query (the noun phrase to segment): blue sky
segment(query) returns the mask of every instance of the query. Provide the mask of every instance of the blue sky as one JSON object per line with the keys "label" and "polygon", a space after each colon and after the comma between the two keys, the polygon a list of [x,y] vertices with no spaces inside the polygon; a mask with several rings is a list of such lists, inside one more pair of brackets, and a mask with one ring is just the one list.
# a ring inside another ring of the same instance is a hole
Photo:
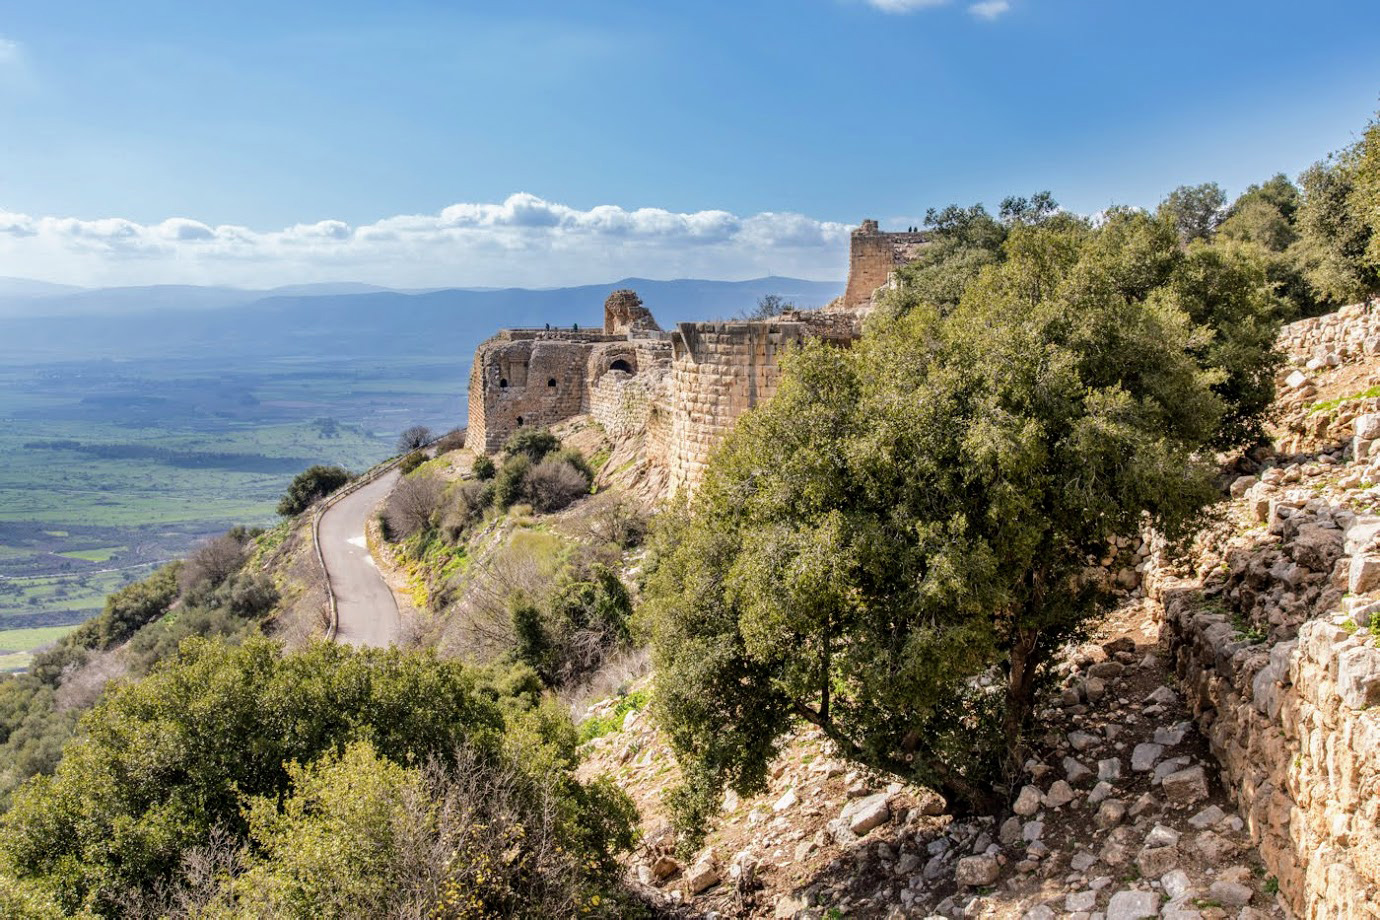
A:
{"label": "blue sky", "polygon": [[1380,103],[1380,4],[1373,2],[1050,0],[847,0],[392,2],[28,2],[0,2],[0,273],[85,284],[184,281],[253,285],[348,279],[398,285],[579,283],[629,275],[743,277],[773,272],[823,278],[843,275],[847,228],[869,215],[896,226],[917,222],[927,207],[1050,189],[1064,206],[1088,214],[1115,202],[1151,206],[1175,184],[1216,180],[1234,192],[1279,170],[1292,174],[1354,138]]}

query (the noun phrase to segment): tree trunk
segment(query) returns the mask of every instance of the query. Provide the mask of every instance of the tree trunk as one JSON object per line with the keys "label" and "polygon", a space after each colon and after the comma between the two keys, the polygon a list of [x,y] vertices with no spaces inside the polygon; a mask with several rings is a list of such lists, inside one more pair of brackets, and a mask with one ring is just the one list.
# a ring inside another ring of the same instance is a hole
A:
{"label": "tree trunk", "polygon": [[1005,773],[1008,778],[1013,777],[1022,765],[1021,738],[1034,707],[1035,677],[1039,662],[1036,653],[1040,633],[1035,628],[1023,628],[1018,630],[1009,655],[1009,670],[1005,712],[1003,722],[1003,735],[1008,753]]}

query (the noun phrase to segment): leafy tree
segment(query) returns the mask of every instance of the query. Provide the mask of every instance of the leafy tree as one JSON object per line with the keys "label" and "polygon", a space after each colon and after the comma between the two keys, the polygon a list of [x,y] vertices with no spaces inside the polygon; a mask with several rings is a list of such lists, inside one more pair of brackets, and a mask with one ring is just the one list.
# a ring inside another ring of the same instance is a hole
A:
{"label": "leafy tree", "polygon": [[1168,224],[1120,211],[1097,231],[1074,219],[1011,227],[999,261],[984,268],[951,310],[920,303],[898,317],[877,316],[852,351],[812,343],[791,359],[776,397],[741,420],[715,455],[688,515],[671,515],[649,575],[648,599],[659,678],[656,704],[686,777],[672,804],[683,829],[702,827],[725,783],[745,792],[761,789],[778,739],[800,718],[818,726],[852,759],[937,788],[959,807],[991,808],[1019,763],[1037,686],[1056,649],[1107,603],[1108,596],[1086,567],[1113,534],[1133,533],[1147,520],[1172,538],[1184,533],[1217,493],[1211,449],[1249,437],[1258,370],[1274,360],[1256,333],[1272,333],[1274,302],[1259,271],[1228,253],[1185,252]]}
{"label": "leafy tree", "polygon": [[428,427],[421,425],[413,425],[404,430],[399,436],[396,447],[397,453],[407,453],[428,446],[434,438],[433,432]]}
{"label": "leafy tree", "polygon": [[883,297],[883,310],[895,317],[921,305],[947,312],[957,306],[964,291],[986,267],[1004,258],[1002,246],[1011,228],[1017,225],[1036,225],[1056,221],[1079,223],[1081,219],[1059,213],[1057,203],[1049,192],[1038,192],[1029,198],[1012,196],[1001,201],[1000,220],[994,219],[980,203],[966,208],[952,204],[941,210],[931,209],[926,213],[926,228],[930,241],[911,262],[899,270],[900,286]]}
{"label": "leafy tree", "polygon": [[147,578],[131,584],[108,596],[102,614],[84,625],[83,634],[88,627],[94,632],[93,641],[88,647],[105,649],[124,641],[146,624],[166,613],[178,595],[178,575],[182,564],[174,563],[163,566]]}
{"label": "leafy tree", "polygon": [[1049,191],[1041,191],[1028,198],[1021,196],[1009,196],[1001,202],[999,214],[1002,222],[1008,226],[1019,224],[1032,225],[1041,223],[1058,212],[1058,205]]}
{"label": "leafy tree", "polygon": [[550,686],[565,684],[597,668],[611,651],[627,644],[632,605],[627,589],[615,571],[602,564],[596,563],[585,566],[572,566],[565,571],[544,604],[538,604],[520,592],[510,598],[509,607],[515,638],[515,657],[529,666]]}
{"label": "leafy tree", "polygon": [[979,203],[966,208],[952,204],[942,209],[928,209],[925,218],[926,230],[933,239],[949,240],[963,246],[994,251],[998,249],[1005,238],[1006,230],[1003,224],[992,218],[988,211]]}
{"label": "leafy tree", "polygon": [[314,465],[295,477],[277,506],[277,514],[284,516],[293,516],[304,511],[319,499],[329,495],[349,482],[352,477],[348,471],[338,466]]}
{"label": "leafy tree", "polygon": [[1366,259],[1373,278],[1380,274],[1380,120],[1372,120],[1362,138],[1355,146],[1354,182],[1355,186],[1353,208],[1365,225],[1368,232]]}
{"label": "leafy tree", "polygon": [[1263,184],[1250,186],[1232,204],[1226,216],[1217,229],[1217,234],[1223,238],[1255,243],[1274,253],[1285,253],[1298,239],[1295,222],[1301,200],[1298,188],[1283,174],[1278,174]]}
{"label": "leafy tree", "polygon": [[399,763],[450,758],[460,743],[495,751],[504,722],[496,705],[478,691],[474,677],[462,664],[396,651],[359,651],[321,642],[298,654],[283,656],[275,643],[252,638],[239,647],[199,639],[184,644],[178,660],[109,695],[82,720],[82,736],[67,747],[54,775],[32,778],[19,792],[0,826],[0,857],[16,876],[40,883],[72,910],[84,905],[110,915],[124,890],[148,891],[175,878],[183,851],[206,841],[214,827],[245,834],[242,796],[276,796],[290,788],[289,762],[307,763],[354,740],[368,740],[381,755]]}
{"label": "leafy tree", "polygon": [[1354,146],[1310,167],[1301,177],[1303,200],[1298,213],[1298,223],[1301,239],[1297,248],[1304,275],[1322,302],[1335,305],[1354,302],[1380,290],[1380,273],[1367,256],[1374,232],[1364,213],[1363,195],[1357,193],[1357,184],[1365,154],[1364,150]]}
{"label": "leafy tree", "polygon": [[1181,242],[1186,244],[1194,240],[1208,239],[1216,229],[1222,218],[1226,202],[1225,194],[1216,183],[1211,182],[1195,186],[1180,186],[1170,193],[1159,205],[1157,215],[1175,229]]}

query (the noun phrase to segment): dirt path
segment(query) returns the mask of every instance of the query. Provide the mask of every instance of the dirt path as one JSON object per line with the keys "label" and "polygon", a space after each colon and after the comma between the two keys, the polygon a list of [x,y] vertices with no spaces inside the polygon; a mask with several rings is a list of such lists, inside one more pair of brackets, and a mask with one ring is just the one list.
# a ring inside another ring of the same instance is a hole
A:
{"label": "dirt path", "polygon": [[374,563],[366,543],[365,524],[399,479],[396,469],[342,499],[326,511],[321,519],[319,531],[322,551],[331,586],[337,598],[338,620],[337,640],[359,646],[385,647],[395,641],[401,628],[400,616],[395,597]]}

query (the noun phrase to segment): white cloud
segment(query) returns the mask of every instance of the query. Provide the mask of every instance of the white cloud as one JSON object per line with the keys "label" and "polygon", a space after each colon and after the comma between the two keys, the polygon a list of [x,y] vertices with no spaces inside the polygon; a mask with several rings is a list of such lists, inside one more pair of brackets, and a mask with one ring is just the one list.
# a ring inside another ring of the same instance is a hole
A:
{"label": "white cloud", "polygon": [[978,17],[990,21],[994,20],[1010,10],[1010,0],[983,0],[969,6],[969,12]]}
{"label": "white cloud", "polygon": [[584,211],[520,192],[499,203],[457,203],[435,214],[397,215],[356,227],[339,220],[310,221],[268,232],[175,216],[149,226],[122,218],[84,219],[34,216],[0,210],[0,274],[79,284],[215,283],[257,287],[308,281],[358,280],[400,287],[507,285],[540,286],[603,282],[626,276],[744,278],[773,273],[834,280],[845,275],[849,226],[792,213],[766,212],[744,217],[720,209],[689,212],[601,205]]}
{"label": "white cloud", "polygon": [[21,52],[20,45],[14,41],[0,35],[0,65],[17,64],[20,62]]}
{"label": "white cloud", "polygon": [[907,13],[922,9],[946,5],[949,0],[865,0],[871,6],[886,13]]}

